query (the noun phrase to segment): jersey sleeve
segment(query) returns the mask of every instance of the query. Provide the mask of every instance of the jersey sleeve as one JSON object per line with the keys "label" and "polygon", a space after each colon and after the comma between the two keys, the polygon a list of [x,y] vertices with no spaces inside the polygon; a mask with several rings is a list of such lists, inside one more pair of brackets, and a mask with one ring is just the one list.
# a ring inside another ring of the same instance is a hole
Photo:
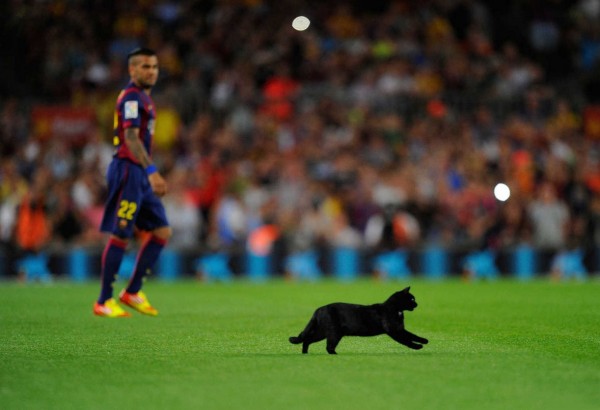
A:
{"label": "jersey sleeve", "polygon": [[143,107],[141,96],[138,92],[130,92],[124,95],[120,103],[119,108],[121,116],[123,123],[122,122],[123,129],[132,128],[140,128],[141,124],[141,115]]}

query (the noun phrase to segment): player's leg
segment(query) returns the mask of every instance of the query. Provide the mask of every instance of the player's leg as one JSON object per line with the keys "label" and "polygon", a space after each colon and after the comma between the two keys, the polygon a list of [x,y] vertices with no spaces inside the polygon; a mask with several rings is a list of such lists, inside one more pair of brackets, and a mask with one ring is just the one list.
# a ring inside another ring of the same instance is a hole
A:
{"label": "player's leg", "polygon": [[107,317],[126,317],[131,315],[122,309],[116,302],[113,297],[113,285],[127,246],[127,241],[114,235],[111,235],[102,254],[101,265],[101,289],[99,297],[94,306],[94,314]]}
{"label": "player's leg", "polygon": [[111,235],[102,254],[101,263],[101,289],[99,297],[97,301],[100,304],[104,304],[105,302],[113,297],[113,283],[120,266],[122,260],[127,246],[127,241],[114,235]]}
{"label": "player's leg", "polygon": [[147,196],[142,204],[136,223],[139,228],[151,232],[151,236],[148,238],[139,251],[134,271],[130,281],[126,289],[121,293],[120,300],[142,313],[154,316],[158,314],[157,310],[151,306],[146,296],[142,291],[143,282],[146,276],[151,272],[159,257],[162,251],[172,234],[172,231],[168,224],[164,207],[158,198],[152,194]]}
{"label": "player's leg", "polygon": [[151,235],[143,244],[138,253],[135,268],[128,285],[126,289],[127,293],[138,293],[142,288],[144,278],[151,272],[163,249],[166,245],[170,237],[171,227],[164,227],[152,231]]}
{"label": "player's leg", "polygon": [[128,286],[120,294],[120,300],[141,313],[153,316],[158,315],[158,311],[151,304],[142,289],[143,281],[148,274],[150,273],[167,241],[167,239],[170,235],[166,234],[162,231],[171,229],[167,227],[167,229],[162,229],[157,233],[153,231],[152,236],[147,240],[139,251],[135,269]]}
{"label": "player's leg", "polygon": [[102,256],[101,265],[101,289],[99,297],[94,306],[94,313],[101,316],[116,317],[130,316],[127,312],[121,309],[113,298],[113,285],[125,253],[129,238],[133,235],[133,231],[136,213],[141,197],[139,188],[140,174],[130,170],[135,167],[124,161],[116,160],[111,163],[107,175],[109,193],[100,230],[111,233]]}

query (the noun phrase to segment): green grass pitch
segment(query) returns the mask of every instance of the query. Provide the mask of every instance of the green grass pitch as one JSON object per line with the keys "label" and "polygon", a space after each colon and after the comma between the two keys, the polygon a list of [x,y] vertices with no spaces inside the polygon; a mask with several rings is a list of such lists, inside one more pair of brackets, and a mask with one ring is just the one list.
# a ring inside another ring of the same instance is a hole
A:
{"label": "green grass pitch", "polygon": [[[510,281],[464,283],[457,280],[433,282],[415,279],[397,282],[361,281],[346,283],[327,281],[312,284],[277,281],[255,284],[241,281],[228,284],[205,284],[193,281],[166,283],[150,280],[144,289],[161,313],[156,319],[135,314],[132,318],[114,320],[92,316],[91,308],[99,287],[98,283],[40,285],[0,284],[0,409],[98,409],[119,408],[172,409],[598,409],[600,401],[600,283],[596,280],[583,283],[522,282]],[[431,340],[421,351],[413,351],[384,336],[365,338],[345,337],[337,348],[338,356],[326,355],[324,341],[311,346],[309,355],[301,355],[301,346],[289,344],[287,338],[300,332],[317,306],[337,301],[367,304],[379,302],[409,284],[420,306],[405,316],[408,329]]]}

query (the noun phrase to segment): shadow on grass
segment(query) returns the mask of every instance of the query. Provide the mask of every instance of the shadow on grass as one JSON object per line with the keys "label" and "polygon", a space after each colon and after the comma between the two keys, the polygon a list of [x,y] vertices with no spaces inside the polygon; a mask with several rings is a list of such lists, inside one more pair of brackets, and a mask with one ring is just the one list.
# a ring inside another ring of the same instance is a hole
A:
{"label": "shadow on grass", "polygon": [[[336,355],[331,355],[324,351],[322,352],[311,352],[307,354],[303,354],[300,352],[291,352],[287,353],[275,352],[270,353],[268,352],[251,352],[229,353],[223,353],[215,355],[220,357],[241,358],[250,358],[254,357],[258,358],[262,357],[269,358],[288,358],[296,356],[300,358],[315,357],[330,357],[334,358],[343,357],[406,357],[413,356],[416,354],[409,352],[340,352]],[[425,356],[429,357],[438,354],[431,352],[418,352],[417,356]]]}

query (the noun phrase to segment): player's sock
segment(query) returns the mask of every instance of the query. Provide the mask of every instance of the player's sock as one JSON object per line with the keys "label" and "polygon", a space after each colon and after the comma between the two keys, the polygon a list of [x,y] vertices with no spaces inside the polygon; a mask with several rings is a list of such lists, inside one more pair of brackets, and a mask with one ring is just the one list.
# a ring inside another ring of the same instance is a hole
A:
{"label": "player's sock", "polygon": [[139,251],[135,269],[128,286],[125,291],[131,294],[135,294],[141,289],[144,277],[151,271],[167,241],[153,235],[144,245],[140,251]]}
{"label": "player's sock", "polygon": [[101,291],[97,303],[102,304],[113,296],[113,283],[117,274],[128,242],[114,238],[110,238],[103,253],[101,263]]}

